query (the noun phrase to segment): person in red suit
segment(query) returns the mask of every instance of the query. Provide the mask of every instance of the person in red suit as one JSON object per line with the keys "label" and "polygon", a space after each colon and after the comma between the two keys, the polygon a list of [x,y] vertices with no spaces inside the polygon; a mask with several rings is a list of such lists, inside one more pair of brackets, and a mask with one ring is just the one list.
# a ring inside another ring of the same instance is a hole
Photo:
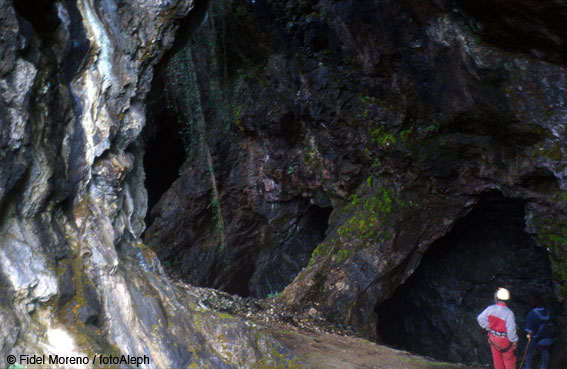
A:
{"label": "person in red suit", "polygon": [[482,328],[488,331],[488,341],[490,345],[495,369],[516,369],[516,361],[515,350],[517,346],[518,337],[516,331],[516,327],[514,314],[506,304],[510,297],[510,292],[504,288],[499,288],[494,295],[495,304],[488,307],[477,317],[477,321]]}

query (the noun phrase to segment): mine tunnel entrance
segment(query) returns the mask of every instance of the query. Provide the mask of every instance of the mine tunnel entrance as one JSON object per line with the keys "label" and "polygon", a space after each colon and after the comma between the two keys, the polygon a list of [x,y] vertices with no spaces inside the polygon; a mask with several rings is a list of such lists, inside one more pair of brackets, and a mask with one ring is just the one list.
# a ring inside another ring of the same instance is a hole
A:
{"label": "mine tunnel entrance", "polygon": [[493,303],[493,293],[500,286],[508,288],[512,296],[509,306],[515,314],[518,332],[520,339],[518,352],[523,352],[526,342],[524,333],[525,318],[531,307],[531,296],[538,292],[551,308],[556,318],[559,307],[553,289],[550,264],[547,251],[537,246],[531,236],[525,232],[525,220],[524,201],[516,199],[506,198],[499,193],[489,193],[484,196],[469,214],[457,222],[450,232],[430,247],[423,257],[421,264],[412,276],[398,288],[392,297],[377,307],[377,333],[380,340],[385,344],[445,361],[491,364],[491,357],[485,334],[477,324],[476,317],[484,308]]}

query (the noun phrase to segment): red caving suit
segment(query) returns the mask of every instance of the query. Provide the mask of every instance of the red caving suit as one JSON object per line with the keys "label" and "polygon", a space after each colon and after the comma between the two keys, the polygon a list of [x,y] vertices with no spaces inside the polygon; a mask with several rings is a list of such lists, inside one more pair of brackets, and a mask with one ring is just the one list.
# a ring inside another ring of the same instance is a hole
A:
{"label": "red caving suit", "polygon": [[515,345],[512,345],[519,340],[516,331],[515,318],[513,312],[502,302],[498,302],[498,304],[492,305],[485,309],[477,318],[479,325],[488,331],[488,337],[492,353],[495,369],[516,369]]}

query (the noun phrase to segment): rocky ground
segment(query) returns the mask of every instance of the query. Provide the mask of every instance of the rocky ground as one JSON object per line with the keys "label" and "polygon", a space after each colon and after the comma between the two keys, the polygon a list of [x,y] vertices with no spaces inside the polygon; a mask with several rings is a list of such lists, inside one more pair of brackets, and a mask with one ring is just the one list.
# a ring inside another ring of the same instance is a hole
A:
{"label": "rocky ground", "polygon": [[267,331],[292,351],[307,365],[315,369],[430,369],[434,368],[461,369],[475,369],[483,366],[467,366],[459,364],[449,364],[380,345],[361,338],[356,337],[355,329],[328,321],[314,308],[310,308],[305,311],[292,311],[273,297],[262,299],[250,298],[244,298],[213,289],[196,287],[180,282],[174,284],[194,297],[198,297],[201,308],[237,315],[253,321]]}

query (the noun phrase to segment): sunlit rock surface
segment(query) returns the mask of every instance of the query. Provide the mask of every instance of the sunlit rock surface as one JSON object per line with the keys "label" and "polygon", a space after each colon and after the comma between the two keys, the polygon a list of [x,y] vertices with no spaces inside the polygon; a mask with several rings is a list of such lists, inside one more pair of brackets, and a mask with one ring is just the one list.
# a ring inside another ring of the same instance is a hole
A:
{"label": "sunlit rock surface", "polygon": [[295,359],[283,347],[250,323],[227,316],[216,314],[199,305],[198,298],[180,292],[169,284],[153,252],[140,242],[147,201],[142,164],[143,150],[137,137],[146,123],[144,102],[157,60],[172,43],[177,20],[186,16],[194,5],[189,1],[66,1],[0,1],[0,226],[0,356],[56,354],[64,356],[123,355],[150,357],[148,368],[221,368],[288,367]]}

